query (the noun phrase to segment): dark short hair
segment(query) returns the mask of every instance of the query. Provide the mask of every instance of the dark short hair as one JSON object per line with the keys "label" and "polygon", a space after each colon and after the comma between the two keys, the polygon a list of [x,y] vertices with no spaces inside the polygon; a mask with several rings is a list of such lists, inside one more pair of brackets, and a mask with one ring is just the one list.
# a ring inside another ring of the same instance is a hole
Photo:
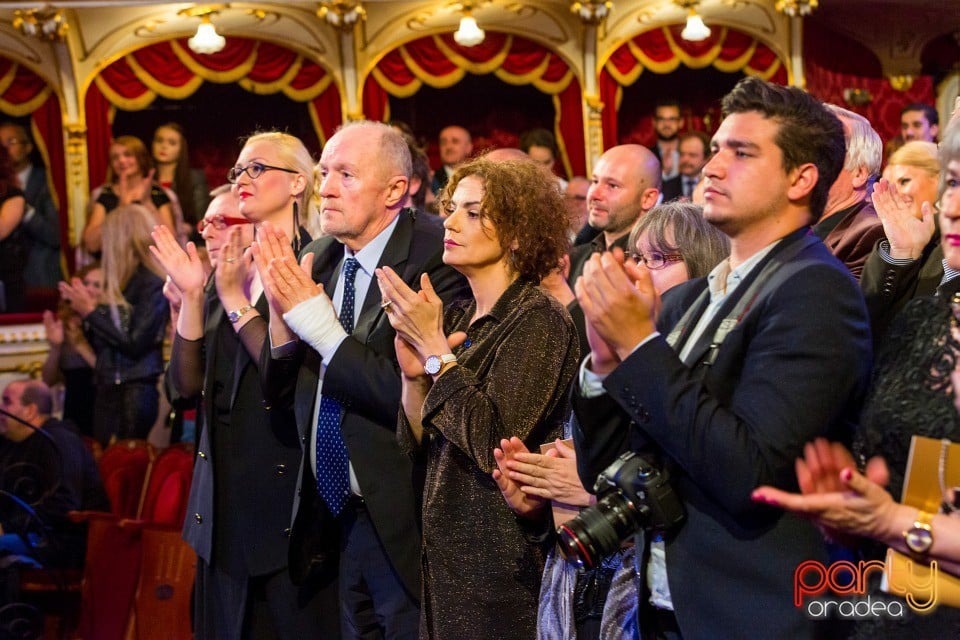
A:
{"label": "dark short hair", "polygon": [[663,107],[675,107],[679,109],[681,105],[679,99],[672,97],[661,97],[663,98],[658,98],[655,104],[654,111],[658,108]]}
{"label": "dark short hair", "polygon": [[529,153],[529,149],[534,146],[548,148],[556,159],[559,155],[559,151],[557,145],[555,136],[549,131],[543,128],[537,128],[525,132],[520,136],[519,147],[524,153]]}
{"label": "dark short hair", "polygon": [[28,380],[24,383],[20,401],[21,406],[31,404],[36,406],[39,414],[44,415],[51,415],[53,408],[52,399],[52,395],[48,386],[40,380]]}
{"label": "dark short hair", "polygon": [[559,266],[568,249],[569,242],[567,234],[569,224],[563,199],[555,179],[532,160],[507,160],[496,163],[481,157],[459,166],[438,198],[441,212],[446,209],[460,181],[473,175],[483,180],[484,194],[480,205],[481,215],[495,227],[501,247],[506,251],[515,241],[517,245],[510,264],[522,278],[536,283]]}
{"label": "dark short hair", "polygon": [[907,112],[916,111],[923,112],[928,124],[932,126],[939,124],[939,114],[933,106],[922,103],[911,103],[902,109],[900,113],[901,117]]}
{"label": "dark short hair", "polygon": [[707,276],[713,268],[730,254],[729,237],[704,219],[702,207],[695,204],[675,201],[659,205],[641,216],[631,231],[628,241],[628,250],[633,251],[641,234],[646,233],[652,246],[663,253],[679,253],[683,258],[690,279]]}
{"label": "dark short hair", "polygon": [[710,155],[711,140],[709,135],[703,131],[695,130],[686,132],[679,136],[679,143],[682,144],[685,140],[692,139],[697,139],[702,143],[703,147],[704,157],[708,159]]}
{"label": "dark short hair", "polygon": [[818,100],[797,87],[788,87],[767,82],[755,77],[748,77],[741,80],[722,100],[722,112],[724,117],[734,113],[756,112],[780,124],[774,141],[782,153],[784,169],[788,172],[807,163],[815,164],[818,171],[818,180],[810,195],[811,221],[819,219],[822,215],[830,188],[837,178],[844,164],[846,148],[842,122]]}

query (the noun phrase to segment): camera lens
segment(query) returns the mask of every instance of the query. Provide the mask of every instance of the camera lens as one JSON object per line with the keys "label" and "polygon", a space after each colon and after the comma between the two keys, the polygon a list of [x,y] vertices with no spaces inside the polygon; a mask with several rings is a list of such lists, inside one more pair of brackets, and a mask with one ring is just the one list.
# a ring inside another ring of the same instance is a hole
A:
{"label": "camera lens", "polygon": [[639,529],[640,514],[634,505],[619,490],[610,492],[601,498],[594,507],[584,510],[575,518],[560,526],[558,530],[558,546],[563,557],[568,561],[573,561],[590,568],[596,567],[602,558],[616,551],[624,540]]}

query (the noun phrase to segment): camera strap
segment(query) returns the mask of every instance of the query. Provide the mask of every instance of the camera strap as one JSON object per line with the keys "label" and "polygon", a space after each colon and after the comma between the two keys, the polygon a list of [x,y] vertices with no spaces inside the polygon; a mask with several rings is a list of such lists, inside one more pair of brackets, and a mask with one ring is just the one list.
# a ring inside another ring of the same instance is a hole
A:
{"label": "camera strap", "polygon": [[[781,267],[792,260],[804,249],[820,240],[814,236],[808,235],[795,242],[770,256],[756,276],[741,294],[735,306],[718,325],[707,351],[700,364],[710,367],[715,363],[724,340],[750,310],[772,278],[780,271]],[[666,339],[668,344],[676,350],[678,341],[687,327],[693,326],[699,317],[698,310],[705,308],[704,304],[709,298],[710,293],[708,286],[688,309]]]}

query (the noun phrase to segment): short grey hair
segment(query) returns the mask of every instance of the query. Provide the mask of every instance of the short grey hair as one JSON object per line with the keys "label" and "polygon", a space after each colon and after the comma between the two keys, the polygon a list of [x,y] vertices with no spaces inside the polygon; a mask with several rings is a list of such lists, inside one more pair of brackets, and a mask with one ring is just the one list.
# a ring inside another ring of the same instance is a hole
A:
{"label": "short grey hair", "polygon": [[850,133],[844,132],[846,151],[844,166],[845,170],[852,172],[861,166],[865,167],[871,177],[879,175],[883,158],[883,142],[868,120],[859,114],[833,104],[826,103],[825,106],[845,123],[849,123]]}

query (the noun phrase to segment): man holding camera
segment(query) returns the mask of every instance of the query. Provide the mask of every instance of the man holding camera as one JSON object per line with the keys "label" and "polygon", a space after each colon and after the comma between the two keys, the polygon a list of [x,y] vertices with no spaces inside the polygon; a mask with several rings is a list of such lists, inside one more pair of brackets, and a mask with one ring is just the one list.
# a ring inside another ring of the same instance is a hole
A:
{"label": "man holding camera", "polygon": [[804,92],[750,78],[741,81],[723,101],[725,118],[712,142],[713,156],[704,169],[706,219],[731,237],[731,255],[707,277],[674,287],[660,304],[647,271],[624,260],[620,252],[597,254],[589,260],[575,289],[587,320],[591,347],[574,394],[575,436],[580,474],[585,486],[593,486],[596,476],[627,449],[660,455],[687,513],[687,521],[650,546],[640,620],[645,638],[808,638],[819,630],[793,603],[793,572],[803,560],[826,560],[822,540],[811,524],[751,502],[751,491],[760,484],[794,487],[794,462],[805,443],[820,435],[840,439],[853,422],[867,384],[871,354],[868,317],[856,283],[808,227],[818,219],[844,160],[843,128],[837,118]]}

